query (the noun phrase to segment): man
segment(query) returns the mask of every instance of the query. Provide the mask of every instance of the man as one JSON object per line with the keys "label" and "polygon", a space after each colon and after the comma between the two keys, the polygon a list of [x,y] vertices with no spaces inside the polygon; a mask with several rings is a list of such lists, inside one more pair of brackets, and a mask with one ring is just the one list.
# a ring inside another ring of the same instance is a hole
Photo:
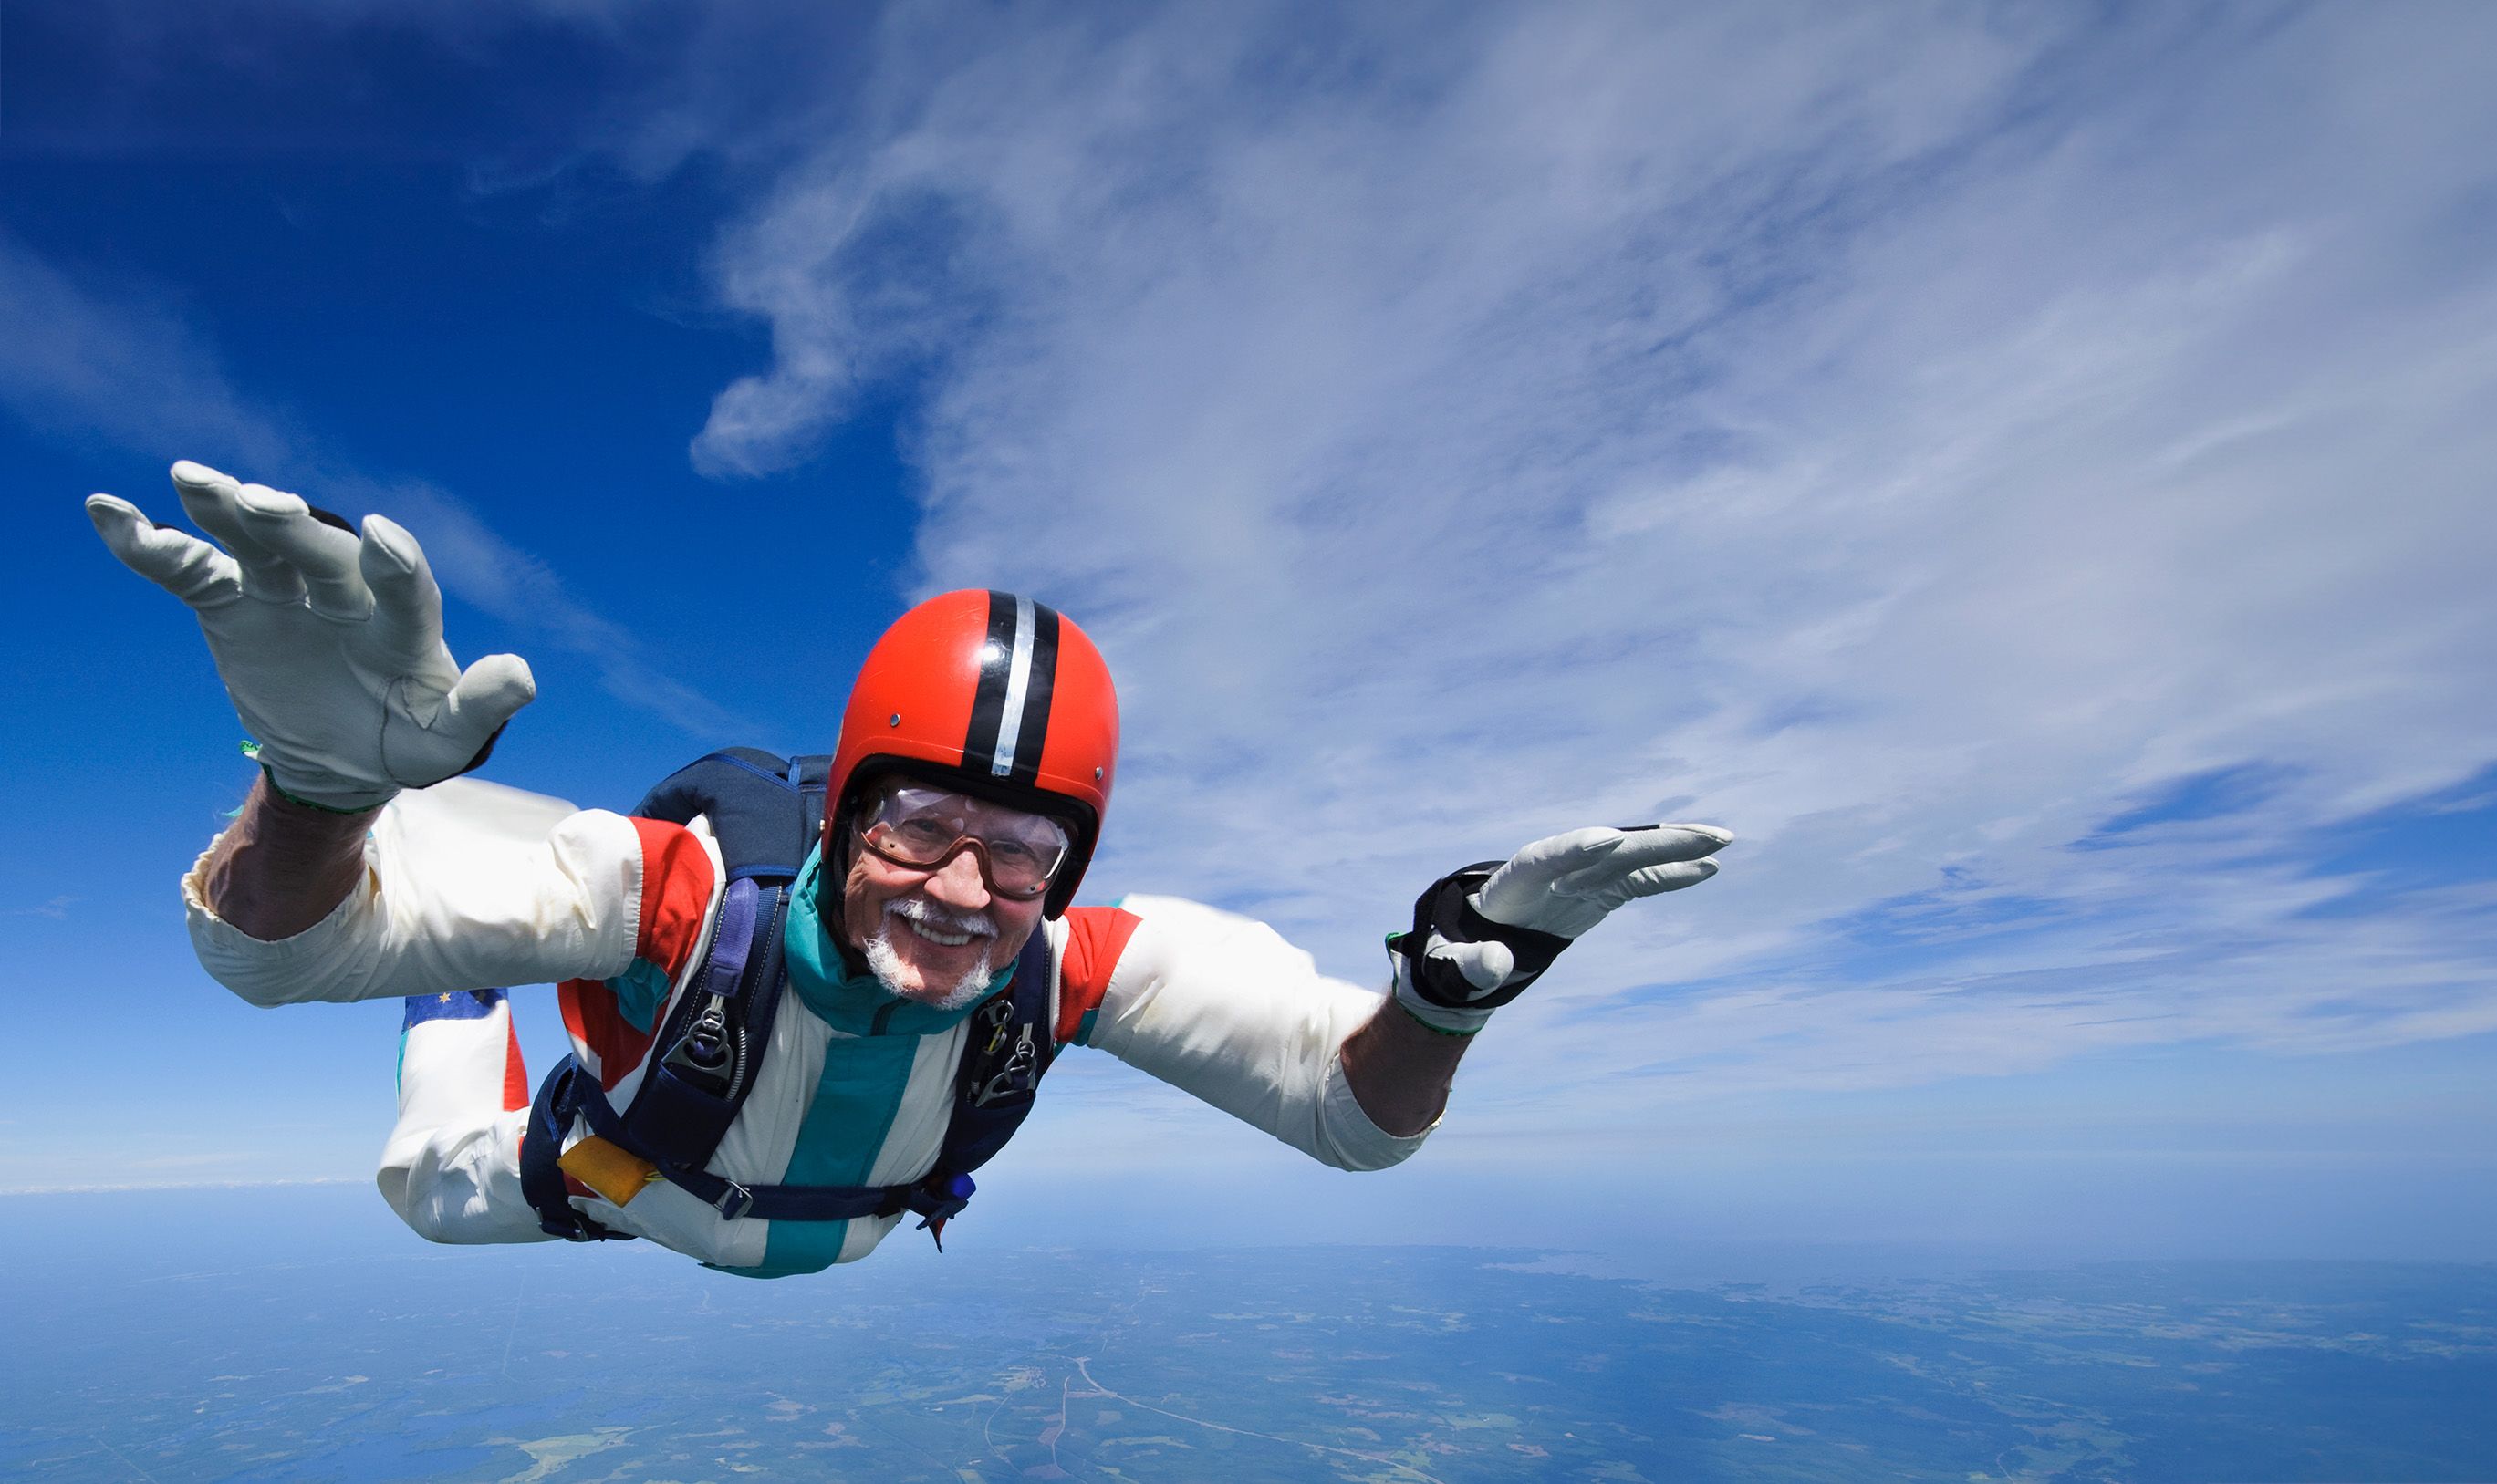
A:
{"label": "man", "polygon": [[[518,656],[490,656],[460,672],[441,639],[439,593],[414,538],[379,516],[356,531],[299,499],[183,461],[172,473],[185,511],[226,550],[151,522],[123,500],[93,495],[89,515],[116,556],[192,607],[265,771],[243,808],[182,883],[196,948],[209,972],[253,1004],[405,997],[398,1117],[376,1180],[395,1210],[423,1236],[450,1243],[642,1235],[733,1273],[778,1277],[861,1257],[913,1212],[939,1228],[1020,1113],[988,1105],[998,1088],[1024,1096],[1059,1046],[1094,1045],[1342,1169],[1375,1169],[1407,1158],[1436,1125],[1469,1038],[1572,940],[1626,901],[1707,880],[1729,834],[1697,824],[1573,831],[1434,883],[1392,946],[1394,987],[1385,998],[1325,976],[1263,925],[1169,898],[1073,907],[1114,779],[1119,718],[1107,668],[1080,627],[1008,593],[946,593],[904,614],[867,657],[823,777],[822,827],[760,917],[752,863],[731,860],[711,812],[678,823],[585,810],[465,778],[535,688]],[[532,1103],[501,986],[555,981],[575,1053]]]}

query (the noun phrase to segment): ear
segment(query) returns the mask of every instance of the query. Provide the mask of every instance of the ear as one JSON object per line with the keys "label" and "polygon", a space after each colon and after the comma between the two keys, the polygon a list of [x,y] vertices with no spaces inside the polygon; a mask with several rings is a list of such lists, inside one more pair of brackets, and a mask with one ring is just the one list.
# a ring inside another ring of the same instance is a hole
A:
{"label": "ear", "polygon": [[833,824],[828,820],[823,833],[821,872],[819,889],[818,931],[831,945],[846,972],[853,977],[867,976],[870,971],[859,948],[851,940],[847,909],[848,884],[855,849],[854,842],[836,840]]}
{"label": "ear", "polygon": [[837,887],[847,880],[856,845],[851,832],[841,828],[843,821],[829,813],[821,830],[820,850],[825,874]]}

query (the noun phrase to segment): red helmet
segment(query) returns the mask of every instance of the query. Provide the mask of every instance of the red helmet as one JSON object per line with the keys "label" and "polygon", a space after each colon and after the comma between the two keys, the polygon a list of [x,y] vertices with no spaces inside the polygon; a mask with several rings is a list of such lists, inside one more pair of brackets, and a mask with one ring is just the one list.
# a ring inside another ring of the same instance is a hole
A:
{"label": "red helmet", "polygon": [[1072,837],[1071,855],[1045,898],[1045,915],[1058,917],[1071,900],[1095,847],[1115,773],[1119,729],[1117,701],[1108,667],[1082,629],[1045,605],[1012,593],[965,589],[932,597],[903,614],[871,647],[848,699],[827,782],[825,857],[834,863],[869,780],[897,773],[1067,822]]}

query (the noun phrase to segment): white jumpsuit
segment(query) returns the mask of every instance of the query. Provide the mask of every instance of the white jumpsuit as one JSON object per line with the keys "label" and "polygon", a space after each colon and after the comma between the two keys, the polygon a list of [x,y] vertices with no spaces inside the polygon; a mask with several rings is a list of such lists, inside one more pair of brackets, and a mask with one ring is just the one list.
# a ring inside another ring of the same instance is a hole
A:
{"label": "white jumpsuit", "polygon": [[[445,995],[514,985],[559,982],[575,1054],[621,1107],[639,1083],[655,1020],[700,966],[725,878],[707,828],[630,819],[471,779],[456,779],[398,797],[374,822],[362,884],[320,924],[278,943],[250,939],[206,908],[199,867],[182,883],[193,939],[207,971],[252,1004]],[[1339,1049],[1381,1003],[1378,995],[1319,974],[1311,959],[1259,923],[1176,899],[1129,898],[1115,908],[1077,907],[1047,925],[1059,1041],[1097,1047],[1341,1169],[1375,1169],[1401,1161],[1428,1136],[1390,1137],[1364,1115],[1343,1078]],[[710,1168],[740,1184],[907,1184],[932,1166],[948,1119],[966,1009],[943,1015],[832,969],[809,975],[792,926],[792,977],[757,1084]],[[376,1180],[408,1224],[431,1240],[461,1243],[542,1241],[537,1217],[521,1194],[518,1158],[529,1093],[505,1002],[490,996],[440,1019],[414,1012],[400,1049],[399,1112]],[[726,1218],[687,1191],[659,1182],[616,1205],[576,1184],[574,1206],[598,1221],[730,1270],[769,1277],[865,1256],[902,1217],[804,1222]],[[812,912],[811,869],[795,896]]]}

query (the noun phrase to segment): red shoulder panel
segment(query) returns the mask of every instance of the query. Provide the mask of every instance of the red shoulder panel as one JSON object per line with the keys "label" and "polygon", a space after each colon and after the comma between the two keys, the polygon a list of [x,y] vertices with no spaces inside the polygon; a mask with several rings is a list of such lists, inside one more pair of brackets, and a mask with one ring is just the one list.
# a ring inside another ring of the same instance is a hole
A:
{"label": "red shoulder panel", "polygon": [[644,872],[636,957],[658,966],[673,982],[692,956],[704,931],[715,882],[712,864],[700,839],[681,825],[635,817],[631,822],[639,835]]}
{"label": "red shoulder panel", "polygon": [[1068,931],[1061,959],[1059,1012],[1055,1035],[1061,1044],[1074,1042],[1087,1016],[1097,1009],[1122,955],[1141,919],[1118,908],[1073,907],[1064,914]]}
{"label": "red shoulder panel", "polygon": [[631,1070],[647,1052],[656,1032],[638,1029],[620,1013],[613,991],[602,981],[573,980],[558,986],[558,998],[563,1022],[589,1071],[599,1077],[602,1087],[612,1089]]}
{"label": "red shoulder panel", "polygon": [[[673,983],[697,949],[706,925],[714,885],[713,866],[700,839],[682,826],[667,822],[634,818],[644,868],[635,957],[658,967]],[[613,1088],[642,1059],[656,1032],[637,1028],[620,1013],[612,991],[598,981],[575,980],[559,986],[559,1002],[565,1026],[604,1087]]]}

